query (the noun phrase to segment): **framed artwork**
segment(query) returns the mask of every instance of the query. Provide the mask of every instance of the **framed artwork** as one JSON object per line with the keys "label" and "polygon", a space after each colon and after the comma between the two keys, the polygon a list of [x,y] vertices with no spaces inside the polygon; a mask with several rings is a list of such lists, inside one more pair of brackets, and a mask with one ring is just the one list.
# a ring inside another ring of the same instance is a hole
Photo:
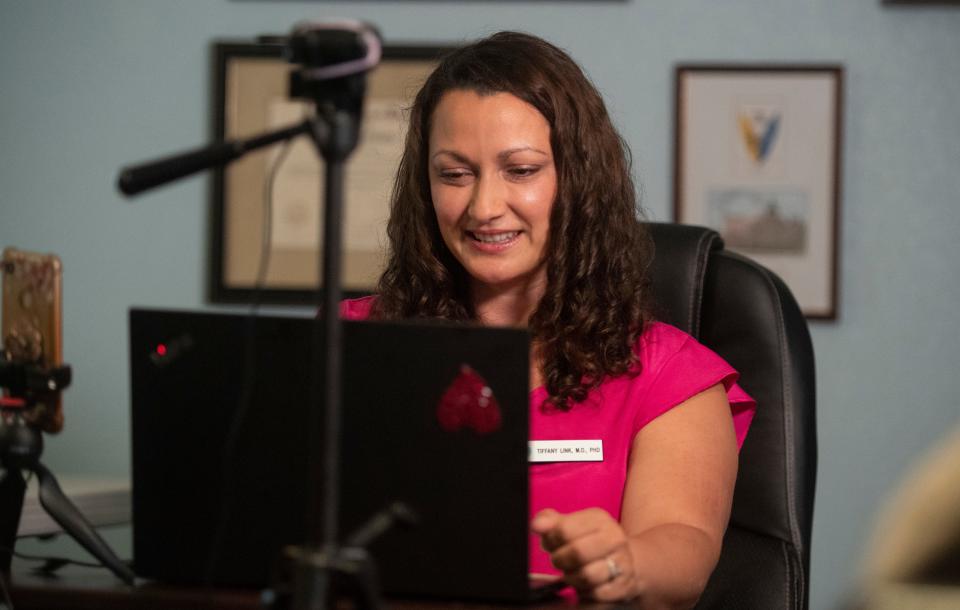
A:
{"label": "framed artwork", "polygon": [[808,318],[837,319],[837,277],[843,72],[839,65],[679,65],[676,70],[674,219],[678,222],[712,227],[722,234],[727,248],[744,254],[772,270],[787,283]]}
{"label": "framed artwork", "polygon": [[[212,200],[211,281],[210,297],[213,302],[244,303],[256,297],[261,303],[304,304],[317,303],[321,238],[323,161],[309,137],[302,136],[292,141],[285,152],[282,144],[255,151],[213,174]],[[347,297],[371,292],[379,275],[386,249],[385,231],[389,212],[389,199],[406,132],[406,109],[446,48],[429,46],[385,46],[380,65],[368,75],[360,144],[347,161],[345,178],[342,287]],[[282,43],[218,42],[214,44],[214,123],[216,140],[245,138],[301,122],[313,110],[309,102],[288,98],[288,73],[296,67],[284,60]],[[266,183],[279,154],[285,155],[275,174],[267,216]],[[269,245],[261,290],[255,292],[264,244]]]}

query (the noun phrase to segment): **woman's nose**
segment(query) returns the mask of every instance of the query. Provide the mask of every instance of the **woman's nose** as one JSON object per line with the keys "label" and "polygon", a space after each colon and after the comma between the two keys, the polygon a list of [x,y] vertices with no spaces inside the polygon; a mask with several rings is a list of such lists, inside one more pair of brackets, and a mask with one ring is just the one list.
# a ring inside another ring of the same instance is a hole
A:
{"label": "woman's nose", "polygon": [[480,222],[487,222],[503,215],[506,209],[506,191],[500,181],[493,177],[482,177],[477,183],[469,206],[468,213],[473,220]]}

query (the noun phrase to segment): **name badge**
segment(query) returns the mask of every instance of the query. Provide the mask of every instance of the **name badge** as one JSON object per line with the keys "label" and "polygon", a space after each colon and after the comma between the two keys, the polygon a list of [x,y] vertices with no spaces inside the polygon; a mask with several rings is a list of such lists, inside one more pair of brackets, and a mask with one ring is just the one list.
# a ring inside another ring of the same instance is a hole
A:
{"label": "name badge", "polygon": [[602,439],[590,439],[588,440],[545,440],[529,441],[529,462],[533,463],[546,462],[588,462],[603,461]]}

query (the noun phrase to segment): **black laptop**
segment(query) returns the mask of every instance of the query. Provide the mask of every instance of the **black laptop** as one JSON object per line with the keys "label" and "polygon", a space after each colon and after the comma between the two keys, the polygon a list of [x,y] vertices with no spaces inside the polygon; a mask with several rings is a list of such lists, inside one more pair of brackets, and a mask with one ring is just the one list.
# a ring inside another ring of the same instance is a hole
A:
{"label": "black laptop", "polygon": [[[321,505],[308,507],[309,487],[319,477],[308,468],[310,442],[322,456],[322,429],[311,429],[311,368],[324,369],[313,353],[314,319],[134,309],[130,313],[132,420],[134,563],[137,576],[173,583],[252,587],[270,587],[278,572],[282,547],[304,541],[309,511],[321,512]],[[391,530],[370,546],[385,594],[513,601],[528,599],[528,337],[525,331],[442,324],[347,322],[344,329],[341,498],[341,538],[394,501],[411,507],[421,522],[415,528]],[[461,399],[479,388],[483,410],[477,411],[476,398]],[[229,436],[233,450],[224,449]]]}

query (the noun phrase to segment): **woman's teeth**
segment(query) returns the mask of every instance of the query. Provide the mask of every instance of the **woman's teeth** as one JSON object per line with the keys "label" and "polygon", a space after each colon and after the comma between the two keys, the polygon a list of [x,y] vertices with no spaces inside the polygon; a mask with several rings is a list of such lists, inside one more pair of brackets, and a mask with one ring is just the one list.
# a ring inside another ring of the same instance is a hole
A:
{"label": "woman's teeth", "polygon": [[513,231],[509,232],[492,234],[483,234],[471,233],[474,239],[481,242],[490,244],[501,243],[511,240],[519,234],[519,231]]}

